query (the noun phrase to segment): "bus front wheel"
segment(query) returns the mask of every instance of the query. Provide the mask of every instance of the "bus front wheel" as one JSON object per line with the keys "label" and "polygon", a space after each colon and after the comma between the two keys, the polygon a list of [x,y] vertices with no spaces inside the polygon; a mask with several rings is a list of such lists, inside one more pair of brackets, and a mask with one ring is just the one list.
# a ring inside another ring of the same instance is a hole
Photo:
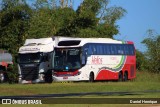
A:
{"label": "bus front wheel", "polygon": [[52,73],[53,72],[49,71],[45,74],[45,82],[48,83],[52,83],[53,79],[52,78]]}
{"label": "bus front wheel", "polygon": [[5,77],[4,73],[0,73],[0,82],[3,83],[5,79]]}
{"label": "bus front wheel", "polygon": [[94,82],[94,73],[92,71],[89,76],[89,82]]}

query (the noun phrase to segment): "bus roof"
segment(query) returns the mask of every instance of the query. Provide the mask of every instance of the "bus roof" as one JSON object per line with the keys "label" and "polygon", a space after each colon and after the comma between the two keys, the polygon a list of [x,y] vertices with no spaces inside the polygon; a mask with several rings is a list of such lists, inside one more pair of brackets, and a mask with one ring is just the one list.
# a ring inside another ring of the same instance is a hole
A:
{"label": "bus roof", "polygon": [[58,47],[79,47],[84,45],[88,43],[104,43],[119,44],[133,44],[133,42],[131,41],[124,41],[116,40],[109,38],[78,38],[76,39],[72,39],[68,40],[70,39],[59,41],[59,42],[57,46]]}
{"label": "bus roof", "polygon": [[26,46],[32,45],[31,46],[34,44],[37,45],[45,45],[51,43],[53,41],[52,38],[42,38],[38,39],[26,39],[25,43],[23,44]]}

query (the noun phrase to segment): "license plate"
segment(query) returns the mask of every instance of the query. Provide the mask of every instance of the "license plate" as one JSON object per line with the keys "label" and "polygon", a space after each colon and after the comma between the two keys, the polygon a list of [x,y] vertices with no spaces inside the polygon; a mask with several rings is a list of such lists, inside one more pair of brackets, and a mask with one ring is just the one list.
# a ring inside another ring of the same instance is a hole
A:
{"label": "license plate", "polygon": [[63,79],[68,79],[68,77],[63,77]]}

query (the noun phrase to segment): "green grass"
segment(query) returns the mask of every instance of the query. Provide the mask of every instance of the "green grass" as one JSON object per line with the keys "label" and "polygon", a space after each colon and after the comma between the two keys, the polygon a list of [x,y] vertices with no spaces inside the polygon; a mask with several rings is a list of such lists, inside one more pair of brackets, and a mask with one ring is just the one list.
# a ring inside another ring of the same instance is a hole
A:
{"label": "green grass", "polygon": [[[0,90],[1,88],[0,95],[3,96],[22,95],[29,95],[46,94],[50,94],[67,93],[94,92],[123,92],[127,91],[131,92],[151,90],[160,90],[160,74],[153,74],[145,72],[137,72],[137,78],[133,80],[126,82],[97,82],[93,83],[83,82],[60,83],[44,84],[0,84]],[[139,92],[141,93],[136,93],[125,95],[118,94],[106,95],[89,95],[77,96],[73,96],[73,98],[77,98],[75,97],[82,98],[129,98],[160,98],[160,93],[147,93]],[[156,107],[160,106],[160,105],[140,105],[120,104],[94,104],[46,104],[42,105],[38,105],[40,107],[53,107],[51,106],[58,107],[100,107],[98,106],[105,107],[129,107],[127,106],[134,107]],[[13,107],[17,107],[17,105],[0,105],[0,106],[7,107],[11,106]],[[19,105],[22,107],[27,107],[28,105]],[[31,105],[29,106],[36,107],[37,107],[37,105]]]}
{"label": "green grass", "polygon": [[137,71],[137,73],[136,77],[135,82],[160,82],[160,74],[156,74],[147,72]]}
{"label": "green grass", "polygon": [[[22,95],[29,95],[44,94],[48,94],[67,93],[71,93],[90,92],[109,92],[128,91],[136,91],[155,90],[160,90],[160,75],[156,74],[152,74],[144,72],[137,72],[137,78],[134,80],[126,82],[97,82],[93,83],[83,82],[63,83],[42,84],[0,84],[0,90],[1,88],[0,95],[3,96]],[[127,95],[125,96],[116,94],[114,95],[99,96],[95,95],[87,96],[80,96],[83,97],[120,97],[124,98],[129,97],[127,98],[133,97],[131,98],[137,97],[144,98],[148,97],[150,98],[154,98],[154,97],[158,98],[160,97],[160,93],[140,93],[140,95]]]}
{"label": "green grass", "polygon": [[[13,95],[27,95],[44,94],[48,94],[65,93],[72,93],[89,92],[106,92],[131,91],[156,90],[160,90],[160,84],[157,82],[120,82],[101,82],[91,83],[87,83],[81,82],[83,83],[61,83],[43,84],[28,84],[30,85],[14,84],[10,85],[6,84],[1,84],[0,86],[1,92],[0,90],[0,95],[8,96]],[[153,93],[146,97],[160,97],[160,93]],[[118,95],[106,96],[109,97],[134,97],[133,95],[131,96],[123,96],[116,94]],[[141,95],[141,97],[145,97],[144,95],[149,93],[145,93]],[[136,98],[136,95],[135,96]]]}

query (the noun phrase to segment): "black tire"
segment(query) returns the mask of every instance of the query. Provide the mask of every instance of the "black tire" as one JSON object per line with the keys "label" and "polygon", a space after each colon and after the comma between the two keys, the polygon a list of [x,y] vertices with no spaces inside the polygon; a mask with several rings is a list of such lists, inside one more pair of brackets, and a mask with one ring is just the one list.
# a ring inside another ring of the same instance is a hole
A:
{"label": "black tire", "polygon": [[128,79],[128,75],[126,71],[124,74],[123,81],[127,81]]}
{"label": "black tire", "polygon": [[0,83],[3,83],[5,80],[5,74],[4,73],[0,73]]}
{"label": "black tire", "polygon": [[123,77],[122,72],[119,72],[119,76],[118,81],[121,81],[119,82],[123,81]]}
{"label": "black tire", "polygon": [[45,82],[48,83],[52,83],[53,79],[52,78],[52,71],[48,71],[45,75]]}
{"label": "black tire", "polygon": [[94,73],[92,71],[89,76],[89,82],[94,82]]}

